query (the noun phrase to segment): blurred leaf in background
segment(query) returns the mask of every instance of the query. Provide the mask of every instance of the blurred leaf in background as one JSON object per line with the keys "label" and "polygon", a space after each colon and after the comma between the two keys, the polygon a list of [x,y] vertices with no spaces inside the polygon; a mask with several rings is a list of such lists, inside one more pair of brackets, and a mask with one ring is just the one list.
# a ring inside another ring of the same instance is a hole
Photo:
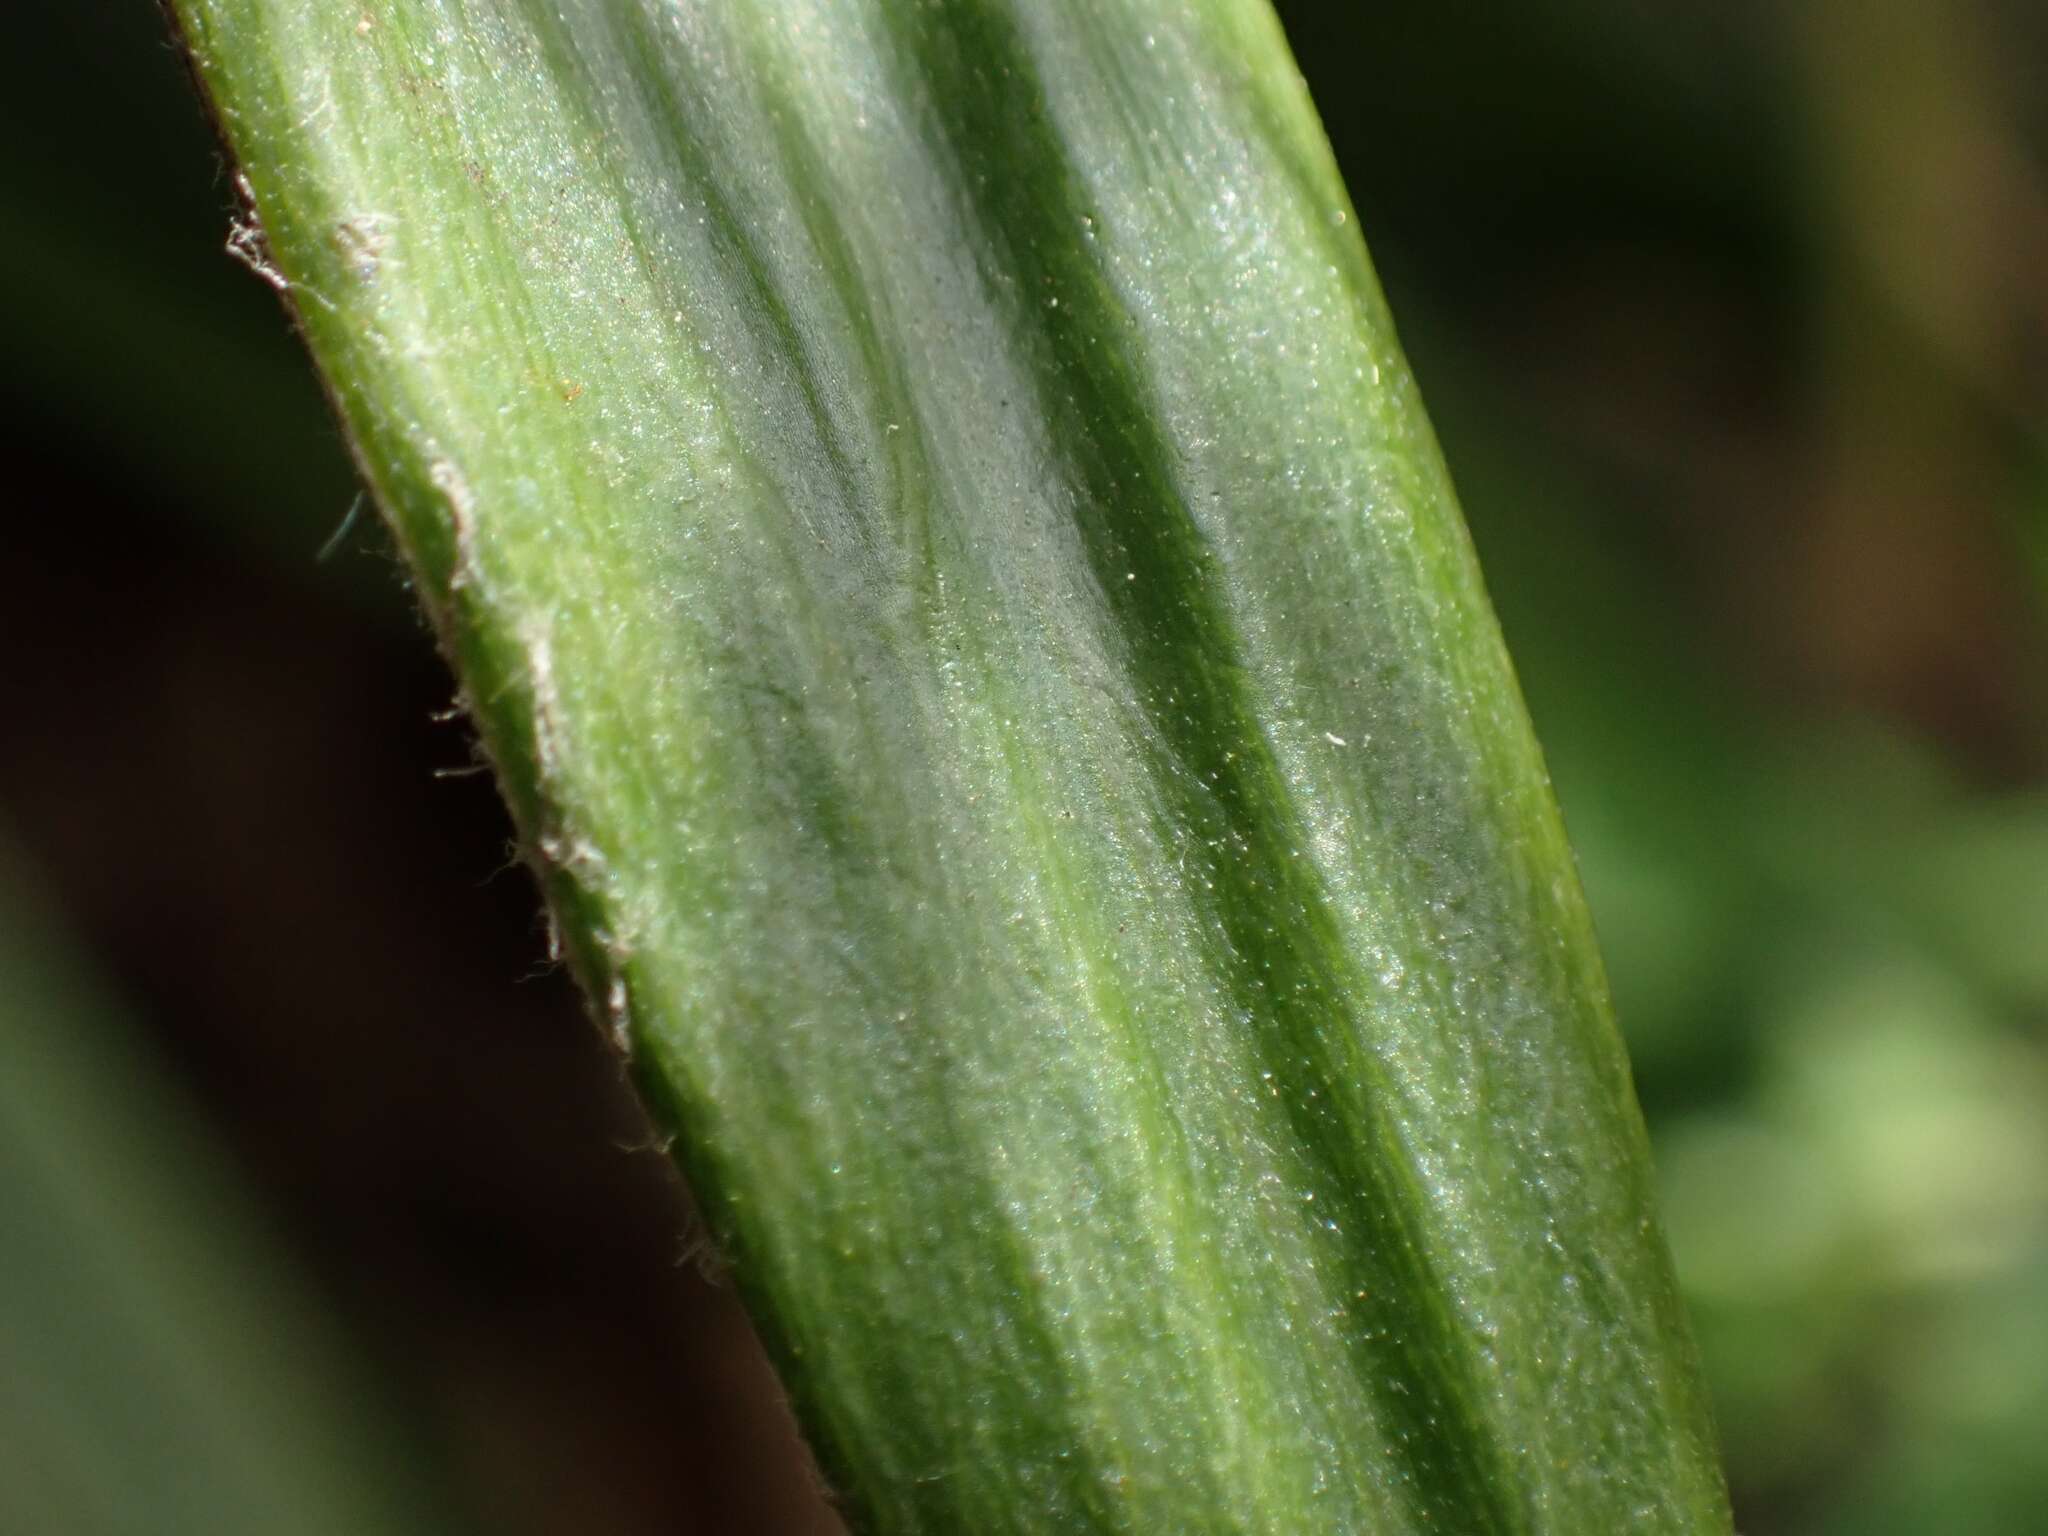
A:
{"label": "blurred leaf in background", "polygon": [[429,1501],[419,1453],[243,1194],[238,1180],[148,1047],[48,922],[10,849],[0,844],[0,1175],[0,1530],[99,1536],[329,1536],[394,1536],[452,1528]]}
{"label": "blurred leaf in background", "polygon": [[[1282,3],[1459,485],[1583,864],[1668,1191],[1668,1219],[1714,1384],[1745,1536],[2028,1531],[2048,1494],[2048,926],[2048,93],[2048,10],[2025,0],[1830,0],[1669,8],[1600,0],[1356,5]],[[314,563],[355,493],[334,432],[269,293],[220,255],[233,198],[150,8],[95,0],[18,16],[8,92],[2,429],[26,492],[7,539],[0,797],[77,931],[161,1032],[160,1044],[381,1366],[481,1527],[513,1532],[830,1529],[729,1296],[682,1270],[678,1196],[652,1160],[616,1151],[643,1134],[558,976],[512,984],[540,963],[530,892],[495,869],[505,826],[482,783],[430,777],[468,764],[460,737],[424,722],[446,694],[373,529]]]}

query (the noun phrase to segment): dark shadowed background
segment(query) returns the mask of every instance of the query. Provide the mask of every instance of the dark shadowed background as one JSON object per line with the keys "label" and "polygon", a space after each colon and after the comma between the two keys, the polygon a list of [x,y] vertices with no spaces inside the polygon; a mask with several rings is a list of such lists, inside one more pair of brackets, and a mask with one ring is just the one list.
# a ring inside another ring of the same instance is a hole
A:
{"label": "dark shadowed background", "polygon": [[[2048,7],[2017,0],[1829,0],[1652,6],[1624,0],[1283,5],[1453,467],[1580,854],[1659,1152],[1671,1230],[1713,1384],[1744,1536],[2036,1531],[2048,1495],[2048,575]],[[428,1528],[521,1536],[833,1529],[730,1291],[699,1272],[686,1203],[546,945],[495,794],[444,711],[451,690],[374,518],[342,526],[357,492],[335,429],[272,294],[222,255],[232,188],[153,7],[135,0],[10,7],[0,217],[0,387],[9,484],[0,577],[0,1525],[27,1530],[286,1530],[219,1515],[220,1489],[305,1459],[349,1498],[414,1503]]]}

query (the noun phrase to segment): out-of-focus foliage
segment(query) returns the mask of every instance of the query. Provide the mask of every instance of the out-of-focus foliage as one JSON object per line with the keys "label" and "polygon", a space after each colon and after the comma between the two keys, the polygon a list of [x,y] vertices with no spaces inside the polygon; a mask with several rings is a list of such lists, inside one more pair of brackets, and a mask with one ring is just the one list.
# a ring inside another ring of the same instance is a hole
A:
{"label": "out-of-focus foliage", "polygon": [[[2044,410],[2048,12],[1996,0],[1669,9],[1602,0],[1354,6],[1283,4],[1452,464],[1583,864],[1668,1189],[1668,1217],[1714,1388],[1743,1532],[1878,1536],[2031,1530],[2048,1496],[2038,1428],[2048,1414],[2048,667],[2048,410]],[[362,534],[325,567],[310,559],[349,504],[348,474],[267,294],[218,255],[232,196],[222,180],[205,208],[204,137],[143,6],[28,7],[14,59],[38,63],[0,102],[14,143],[42,147],[9,163],[5,370],[9,427],[123,470],[137,524],[226,557],[246,583],[282,570],[296,600],[406,623]],[[649,1528],[623,1495],[615,1506],[533,1504],[521,1529],[623,1532]],[[533,1442],[567,1445],[589,1399],[565,1394],[557,1421],[526,1405]],[[120,676],[105,679],[108,751],[137,731]],[[39,740],[37,719],[10,709],[6,757]],[[101,877],[53,864],[67,897]],[[176,892],[192,873],[168,864],[154,877]],[[137,879],[155,850],[128,848]]]}
{"label": "out-of-focus foliage", "polygon": [[0,1234],[0,1530],[94,1536],[386,1536],[447,1528],[424,1499],[405,1437],[258,1216],[189,1106],[41,911],[8,842],[0,842]]}
{"label": "out-of-focus foliage", "polygon": [[[1597,0],[1558,0],[1507,16],[1287,7],[1437,418],[1578,848],[1659,1154],[1673,1241],[1714,1387],[1743,1531],[2006,1532],[2038,1524],[2048,1473],[2037,1446],[2048,1389],[2048,594],[2041,561],[2048,417],[2048,142],[2037,83],[2048,54],[2038,9],[1914,0],[1655,13]],[[1364,59],[1375,85],[1343,88],[1344,62]]]}

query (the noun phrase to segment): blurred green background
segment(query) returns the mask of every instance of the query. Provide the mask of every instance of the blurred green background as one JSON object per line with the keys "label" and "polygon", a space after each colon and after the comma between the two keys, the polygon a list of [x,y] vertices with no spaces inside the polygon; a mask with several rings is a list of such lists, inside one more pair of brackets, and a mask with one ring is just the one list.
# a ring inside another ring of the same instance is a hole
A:
{"label": "blurred green background", "polygon": [[[1670,1228],[1711,1376],[1744,1535],[2035,1532],[2048,1501],[2048,577],[2048,6],[1978,0],[1303,4],[1282,5],[1447,449],[1581,856],[1662,1165]],[[14,472],[0,594],[0,1529],[30,1531],[804,1532],[834,1529],[729,1290],[697,1272],[688,1207],[544,943],[497,801],[443,709],[450,688],[372,519],[341,528],[356,492],[341,444],[271,294],[222,255],[232,189],[156,13],[138,0],[74,0],[10,13],[0,265],[0,428]]]}

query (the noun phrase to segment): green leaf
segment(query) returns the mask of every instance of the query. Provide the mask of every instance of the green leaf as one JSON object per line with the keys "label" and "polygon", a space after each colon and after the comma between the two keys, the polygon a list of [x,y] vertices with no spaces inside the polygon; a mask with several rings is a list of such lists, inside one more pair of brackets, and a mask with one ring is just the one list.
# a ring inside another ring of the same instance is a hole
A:
{"label": "green leaf", "polygon": [[676,1143],[854,1523],[881,1531],[1721,1531],[1728,1521],[1624,1061],[1571,858],[1447,480],[1324,141],[1275,20],[1257,0],[706,0],[175,0],[261,222],[241,245],[288,292],[464,688],[578,970]]}

